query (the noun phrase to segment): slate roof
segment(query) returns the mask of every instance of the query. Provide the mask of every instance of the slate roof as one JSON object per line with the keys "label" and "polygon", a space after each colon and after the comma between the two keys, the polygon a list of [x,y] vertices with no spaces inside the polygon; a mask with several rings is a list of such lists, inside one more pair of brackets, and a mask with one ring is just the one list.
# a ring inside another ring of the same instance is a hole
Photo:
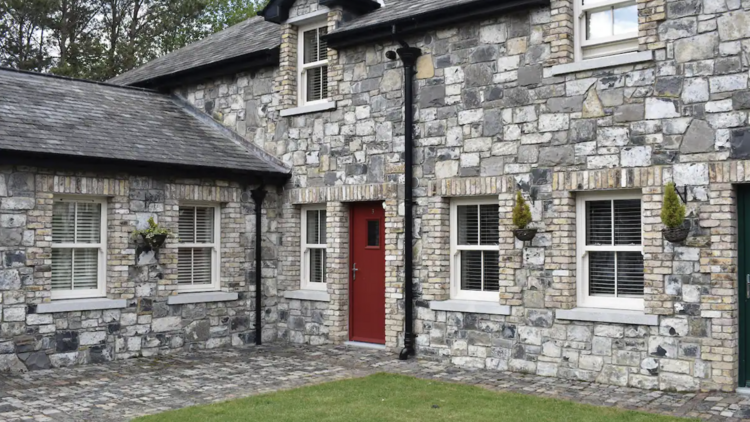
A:
{"label": "slate roof", "polygon": [[89,158],[129,162],[134,164],[155,163],[180,166],[198,170],[249,173],[277,176],[285,176],[290,172],[279,160],[249,144],[240,137],[174,97],[140,89],[130,88],[5,69],[0,70],[0,151],[41,154],[51,157]]}
{"label": "slate roof", "polygon": [[419,15],[436,11],[444,8],[471,4],[479,0],[385,0],[385,6],[345,24],[330,33],[338,33],[360,28],[392,22]]}
{"label": "slate roof", "polygon": [[153,60],[140,67],[121,74],[108,82],[123,85],[133,85],[156,78],[175,74],[192,69],[217,63],[247,55],[273,49],[281,45],[281,33],[280,26],[266,21],[261,17],[254,17],[205,38],[173,52]]}

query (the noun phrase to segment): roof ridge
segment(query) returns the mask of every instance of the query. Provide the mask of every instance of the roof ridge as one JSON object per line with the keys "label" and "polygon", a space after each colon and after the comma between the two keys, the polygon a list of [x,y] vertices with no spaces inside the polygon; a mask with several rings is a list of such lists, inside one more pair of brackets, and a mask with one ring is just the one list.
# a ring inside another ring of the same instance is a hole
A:
{"label": "roof ridge", "polygon": [[94,80],[52,74],[18,69],[8,67],[0,66],[0,71],[12,72],[31,76],[62,80],[68,81],[79,82],[115,88],[136,91],[160,94],[156,90],[145,88],[115,84],[107,82],[94,81]]}

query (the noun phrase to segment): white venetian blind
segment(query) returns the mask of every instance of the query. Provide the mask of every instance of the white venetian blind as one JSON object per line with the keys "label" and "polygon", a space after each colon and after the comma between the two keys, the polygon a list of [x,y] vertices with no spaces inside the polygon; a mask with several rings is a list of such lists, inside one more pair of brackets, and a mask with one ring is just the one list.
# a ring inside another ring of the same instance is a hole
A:
{"label": "white venetian blind", "polygon": [[326,255],[326,210],[308,210],[306,213],[306,229],[305,252],[307,261],[308,281],[311,283],[325,283]]}
{"label": "white venetian blind", "polygon": [[593,296],[632,297],[642,297],[644,286],[644,273],[643,256],[640,250],[633,250],[634,247],[638,248],[642,245],[641,202],[637,199],[586,201],[586,246],[596,248],[590,250],[588,260],[589,294]]}
{"label": "white venetian blind", "polygon": [[97,289],[99,281],[99,275],[100,255],[103,247],[101,238],[102,228],[102,207],[100,203],[65,201],[58,201],[53,204],[52,229],[52,290],[60,291],[69,290],[82,290]]}
{"label": "white venetian blind", "polygon": [[178,231],[180,244],[178,246],[178,285],[210,285],[213,281],[213,271],[215,247],[215,235],[214,231],[215,207],[182,207],[179,212]]}
{"label": "white venetian blind", "polygon": [[327,51],[327,42],[320,38],[327,34],[327,27],[322,27],[313,29],[303,33],[303,57],[302,70],[306,88],[305,93],[305,102],[324,100],[328,95],[328,74]]}
{"label": "white venetian blind", "polygon": [[499,287],[499,254],[497,248],[499,236],[499,218],[497,205],[485,204],[487,205],[469,205],[457,207],[457,249],[460,254],[461,290],[486,291],[497,291]]}

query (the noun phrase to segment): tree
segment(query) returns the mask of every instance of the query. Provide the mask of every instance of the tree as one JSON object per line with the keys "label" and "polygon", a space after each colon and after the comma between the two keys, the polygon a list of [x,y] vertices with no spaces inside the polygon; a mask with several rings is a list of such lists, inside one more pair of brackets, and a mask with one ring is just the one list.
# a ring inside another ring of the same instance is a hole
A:
{"label": "tree", "polygon": [[68,76],[100,80],[106,80],[124,72],[253,16],[266,4],[268,0],[0,0],[0,65],[26,70],[45,71]]}
{"label": "tree", "polygon": [[57,0],[52,16],[50,25],[52,32],[53,45],[58,54],[51,72],[57,74],[70,76],[91,77],[92,69],[101,54],[102,48],[100,37],[100,25],[97,19],[100,15],[101,9],[100,5],[88,0]]}
{"label": "tree", "polygon": [[517,192],[515,205],[512,211],[512,217],[514,225],[519,229],[524,229],[530,224],[532,220],[532,216],[529,205],[525,200],[520,190]]}
{"label": "tree", "polygon": [[49,24],[54,0],[0,0],[0,65],[24,70],[45,71],[51,61],[48,51]]}
{"label": "tree", "polygon": [[686,210],[684,205],[680,203],[680,200],[676,192],[675,185],[673,182],[668,182],[664,189],[664,195],[661,215],[661,219],[664,225],[669,229],[673,229],[681,227],[684,221],[686,213]]}

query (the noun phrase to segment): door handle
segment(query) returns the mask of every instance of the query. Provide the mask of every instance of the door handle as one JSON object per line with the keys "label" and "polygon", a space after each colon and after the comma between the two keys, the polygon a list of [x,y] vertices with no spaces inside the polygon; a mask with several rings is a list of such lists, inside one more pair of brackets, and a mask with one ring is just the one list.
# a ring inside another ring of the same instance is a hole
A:
{"label": "door handle", "polygon": [[[353,281],[357,280],[356,279],[356,275],[357,271],[359,271],[356,266],[356,264],[355,262],[352,269]],[[749,281],[750,279],[750,274],[749,276]]]}
{"label": "door handle", "polygon": [[749,299],[750,299],[750,274],[749,272],[746,276],[746,298]]}

